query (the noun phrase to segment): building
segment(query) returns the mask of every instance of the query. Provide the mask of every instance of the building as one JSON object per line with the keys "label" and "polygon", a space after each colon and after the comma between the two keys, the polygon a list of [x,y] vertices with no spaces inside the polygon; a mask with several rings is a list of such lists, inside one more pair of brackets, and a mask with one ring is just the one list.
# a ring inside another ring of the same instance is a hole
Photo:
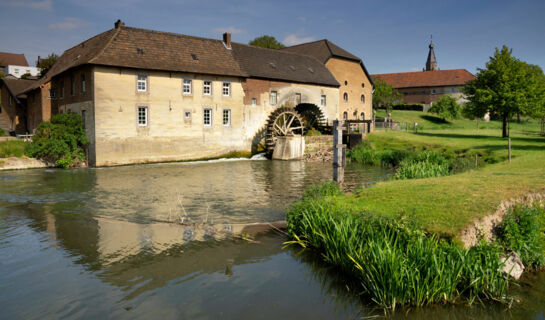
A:
{"label": "building", "polygon": [[28,87],[32,85],[37,80],[29,80],[19,79],[12,76],[8,76],[0,79],[0,127],[4,132],[12,134],[24,134],[28,132],[28,120],[26,108],[26,104],[27,96],[22,92]]}
{"label": "building", "polygon": [[430,42],[428,56],[426,62],[426,66],[424,70],[419,72],[404,72],[398,73],[376,74],[371,76],[376,82],[379,78],[403,94],[403,103],[408,104],[422,104],[425,112],[430,108],[432,104],[440,99],[443,95],[450,95],[454,97],[461,103],[466,102],[461,91],[462,87],[469,81],[476,77],[464,69],[440,70],[438,66],[434,51],[434,45]]}
{"label": "building", "polygon": [[325,38],[324,40],[317,41],[293,46],[282,49],[282,50],[311,56],[315,58],[327,67],[341,85],[339,89],[339,119],[368,120],[372,119],[372,104],[373,82],[368,72],[361,59],[345,50]]}
{"label": "building", "polygon": [[249,151],[259,138],[272,111],[285,104],[297,105],[301,103],[314,104],[320,109],[328,120],[336,119],[339,113],[339,82],[321,62],[310,56],[284,51],[259,48],[231,42],[231,34],[224,34],[221,40],[201,38],[178,34],[128,27],[119,20],[112,29],[91,38],[65,51],[43,79],[51,83],[51,114],[70,112],[81,114],[89,142],[89,165],[104,166],[137,163],[198,159],[217,156],[233,151]]}
{"label": "building", "polygon": [[36,67],[29,66],[24,54],[16,54],[12,53],[0,52],[0,67],[2,71],[5,75],[11,75],[14,77],[19,78],[25,74],[29,74],[34,77],[39,76],[41,69]]}

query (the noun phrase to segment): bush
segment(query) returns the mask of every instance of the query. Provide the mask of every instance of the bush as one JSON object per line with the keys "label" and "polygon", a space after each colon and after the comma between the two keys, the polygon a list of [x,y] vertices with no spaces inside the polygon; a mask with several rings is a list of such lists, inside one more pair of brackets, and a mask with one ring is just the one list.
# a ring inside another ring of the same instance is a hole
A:
{"label": "bush", "polygon": [[21,157],[26,154],[25,152],[26,148],[28,145],[28,143],[21,140],[10,140],[6,141],[0,142],[0,158],[15,157]]}
{"label": "bush", "polygon": [[461,106],[457,103],[456,99],[448,95],[444,95],[427,111],[436,114],[444,120],[458,119],[461,117],[462,111]]}
{"label": "bush", "polygon": [[536,207],[530,207],[527,206],[515,208],[507,213],[497,229],[498,241],[507,249],[518,253],[522,260],[525,266],[535,269],[540,268],[545,266],[545,209]]}
{"label": "bush", "polygon": [[309,130],[308,129],[305,133],[305,136],[320,136],[323,134],[318,130],[313,128]]}
{"label": "bush", "polygon": [[0,129],[0,136],[5,136],[6,135],[5,131],[1,128]]}
{"label": "bush", "polygon": [[53,116],[50,122],[42,122],[37,128],[32,143],[29,147],[28,151],[30,156],[46,160],[47,161],[54,162],[60,167],[64,168],[77,165],[85,160],[85,153],[84,148],[89,143],[85,136],[85,132],[82,126],[82,119],[80,115],[73,113],[66,113]]}
{"label": "bush", "polygon": [[455,245],[426,234],[418,224],[404,216],[393,218],[362,212],[352,212],[345,206],[338,204],[333,197],[314,197],[295,202],[287,212],[288,233],[293,240],[286,244],[296,244],[317,250],[326,262],[339,268],[345,275],[356,279],[362,290],[362,294],[382,307],[393,309],[398,305],[413,306],[421,306],[433,303],[457,302],[465,298],[468,303],[481,299],[508,301],[506,297],[509,281],[501,272],[500,248],[492,245],[481,244],[468,250],[459,248]]}

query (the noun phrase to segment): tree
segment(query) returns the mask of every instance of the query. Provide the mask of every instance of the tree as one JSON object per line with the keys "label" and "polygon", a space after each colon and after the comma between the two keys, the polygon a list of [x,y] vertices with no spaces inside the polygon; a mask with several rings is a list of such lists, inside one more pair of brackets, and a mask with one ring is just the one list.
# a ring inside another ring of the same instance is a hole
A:
{"label": "tree", "polygon": [[539,100],[538,72],[535,67],[524,62],[512,56],[512,50],[504,45],[500,51],[497,47],[494,54],[486,64],[486,69],[479,69],[475,79],[468,82],[463,90],[467,97],[468,101],[466,105],[469,112],[477,117],[482,117],[488,112],[495,114],[501,118],[502,122],[502,137],[508,137],[508,122],[515,114],[530,114],[532,109],[535,108]]}
{"label": "tree", "polygon": [[545,136],[545,75],[540,67],[536,65],[526,64],[525,67],[529,76],[530,80],[530,85],[533,89],[534,94],[527,105],[524,111],[525,114],[535,119],[539,119],[541,124],[541,134]]}
{"label": "tree", "polygon": [[396,89],[389,85],[382,79],[374,79],[375,88],[372,101],[374,109],[378,109],[380,107],[386,107],[386,114],[390,113],[390,109],[392,105],[401,99],[402,95]]}
{"label": "tree", "polygon": [[23,79],[27,79],[33,76],[29,73],[26,73],[20,76],[22,77],[19,78]]}
{"label": "tree", "polygon": [[50,53],[47,58],[43,59],[39,59],[36,64],[36,67],[41,68],[41,76],[44,76],[51,67],[55,64],[59,57],[57,54],[53,53]]}
{"label": "tree", "polygon": [[448,95],[444,95],[435,103],[432,106],[427,112],[435,113],[445,121],[447,120],[456,119],[460,118],[461,114],[461,106],[457,103],[456,99]]}
{"label": "tree", "polygon": [[277,40],[272,36],[264,35],[265,36],[258,37],[254,39],[249,42],[249,45],[255,46],[272,49],[280,49],[285,48],[285,45],[280,42]]}

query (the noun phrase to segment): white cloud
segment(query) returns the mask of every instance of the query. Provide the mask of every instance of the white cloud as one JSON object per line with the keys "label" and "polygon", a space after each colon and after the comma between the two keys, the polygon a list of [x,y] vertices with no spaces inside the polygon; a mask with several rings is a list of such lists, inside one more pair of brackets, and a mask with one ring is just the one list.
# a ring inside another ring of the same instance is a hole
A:
{"label": "white cloud", "polygon": [[237,34],[246,33],[246,30],[237,28],[232,26],[228,26],[230,27],[219,27],[212,30],[211,31],[211,32],[216,33],[226,33]]}
{"label": "white cloud", "polygon": [[288,46],[291,46],[303,43],[310,42],[315,40],[314,38],[309,36],[307,37],[301,37],[297,34],[289,34],[283,39],[283,43]]}
{"label": "white cloud", "polygon": [[48,11],[52,11],[53,10],[53,6],[52,0],[24,0],[6,1],[2,1],[4,0],[0,1],[0,5],[15,7],[19,7],[32,9]]}
{"label": "white cloud", "polygon": [[55,30],[68,31],[82,27],[87,25],[88,24],[84,21],[80,19],[71,17],[67,17],[69,18],[65,18],[60,22],[48,25],[48,29]]}

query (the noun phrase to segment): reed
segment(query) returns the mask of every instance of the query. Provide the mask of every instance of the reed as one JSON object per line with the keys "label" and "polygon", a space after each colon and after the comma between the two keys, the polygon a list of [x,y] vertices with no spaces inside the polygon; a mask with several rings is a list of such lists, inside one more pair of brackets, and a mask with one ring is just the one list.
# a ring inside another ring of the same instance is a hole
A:
{"label": "reed", "polygon": [[384,308],[394,310],[399,306],[422,306],[434,303],[474,302],[484,300],[508,301],[507,292],[509,280],[502,275],[501,270],[500,247],[484,243],[467,251],[433,235],[426,234],[418,224],[403,215],[395,219],[365,212],[356,212],[334,200],[335,196],[324,197],[305,197],[292,205],[287,214],[288,232],[292,239],[288,244],[296,244],[319,251],[326,262],[341,269],[347,276],[355,278],[360,284],[362,294]]}

